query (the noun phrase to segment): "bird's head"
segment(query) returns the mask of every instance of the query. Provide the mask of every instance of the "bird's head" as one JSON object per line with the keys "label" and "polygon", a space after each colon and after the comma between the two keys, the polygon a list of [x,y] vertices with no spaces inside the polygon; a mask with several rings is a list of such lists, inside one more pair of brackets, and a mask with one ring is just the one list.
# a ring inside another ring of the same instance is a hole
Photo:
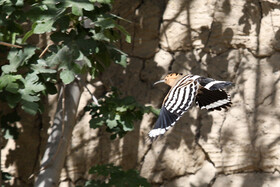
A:
{"label": "bird's head", "polygon": [[154,85],[158,84],[159,83],[164,83],[172,87],[178,80],[179,79],[181,78],[183,74],[181,73],[172,73],[168,74],[165,78],[154,83]]}

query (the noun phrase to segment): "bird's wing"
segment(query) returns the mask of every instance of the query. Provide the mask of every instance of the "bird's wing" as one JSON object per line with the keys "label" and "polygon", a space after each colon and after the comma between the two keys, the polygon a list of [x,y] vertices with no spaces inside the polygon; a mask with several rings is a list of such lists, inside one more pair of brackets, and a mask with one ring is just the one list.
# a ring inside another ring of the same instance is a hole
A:
{"label": "bird's wing", "polygon": [[221,110],[221,108],[225,108],[230,106],[231,104],[231,100],[229,95],[223,90],[222,89],[230,86],[234,84],[232,82],[224,81],[218,81],[210,78],[200,77],[197,80],[201,86],[198,92],[196,99],[196,104],[198,104],[201,109],[205,108],[208,110]]}
{"label": "bird's wing", "polygon": [[200,77],[196,80],[198,81],[200,85],[209,90],[217,90],[225,88],[229,86],[233,85],[233,83],[228,81],[218,81],[210,78]]}
{"label": "bird's wing", "polygon": [[174,125],[176,121],[178,121],[185,111],[187,111],[195,99],[197,92],[198,87],[199,85],[196,81],[187,79],[179,81],[174,87],[171,88],[171,89],[166,97],[166,98],[161,109],[160,115],[159,116],[154,127],[149,133],[149,138],[153,139],[160,135],[163,135],[170,127]]}
{"label": "bird's wing", "polygon": [[214,110],[221,110],[222,108],[226,108],[231,106],[232,103],[231,102],[230,96],[223,90],[217,89],[219,90],[209,90],[205,88],[201,87],[198,92],[197,96],[196,97],[196,103],[201,109]]}

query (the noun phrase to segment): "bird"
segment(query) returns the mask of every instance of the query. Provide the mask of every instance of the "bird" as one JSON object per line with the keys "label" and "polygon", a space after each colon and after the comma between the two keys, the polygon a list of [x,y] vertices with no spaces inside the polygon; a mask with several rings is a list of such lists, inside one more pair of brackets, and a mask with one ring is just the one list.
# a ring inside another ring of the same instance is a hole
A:
{"label": "bird", "polygon": [[149,138],[152,140],[156,139],[158,136],[162,135],[176,123],[180,118],[194,103],[200,107],[200,109],[206,109],[210,111],[216,110],[220,110],[223,108],[227,109],[232,104],[230,96],[222,89],[233,85],[233,83],[228,81],[219,81],[211,78],[207,78],[197,75],[184,75],[181,73],[169,73],[165,78],[154,83],[154,85],[161,83],[165,83],[171,87],[168,93],[164,99],[160,112],[159,116],[155,124],[153,129],[148,133]]}

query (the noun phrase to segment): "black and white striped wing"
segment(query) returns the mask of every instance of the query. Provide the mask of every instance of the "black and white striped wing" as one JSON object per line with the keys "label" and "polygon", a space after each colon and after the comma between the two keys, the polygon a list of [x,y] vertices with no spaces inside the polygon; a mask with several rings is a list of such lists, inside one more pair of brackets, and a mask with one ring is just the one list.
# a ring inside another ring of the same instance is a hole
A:
{"label": "black and white striped wing", "polygon": [[231,106],[232,103],[231,102],[230,96],[223,90],[211,90],[213,91],[204,88],[200,88],[196,97],[196,104],[198,104],[201,109],[214,110],[221,110],[222,108],[226,108]]}
{"label": "black and white striped wing", "polygon": [[156,138],[157,136],[162,135],[171,127],[175,124],[184,113],[186,111],[187,111],[194,101],[196,96],[198,87],[198,83],[195,81],[187,79],[185,79],[178,81],[178,82],[169,92],[161,109],[160,115],[159,116],[154,127],[149,133],[149,137],[152,139]]}
{"label": "black and white striped wing", "polygon": [[218,81],[210,78],[200,77],[196,80],[198,81],[200,85],[209,90],[214,90],[223,89],[229,86],[233,85],[233,83],[232,82],[224,81]]}
{"label": "black and white striped wing", "polygon": [[203,88],[200,88],[196,98],[196,104],[198,104],[201,109],[214,110],[221,110],[222,108],[226,108],[230,106],[231,104],[231,100],[229,95],[223,90],[222,89],[230,86],[234,84],[232,82],[224,81],[219,81],[209,78],[199,77],[197,80],[202,87]]}

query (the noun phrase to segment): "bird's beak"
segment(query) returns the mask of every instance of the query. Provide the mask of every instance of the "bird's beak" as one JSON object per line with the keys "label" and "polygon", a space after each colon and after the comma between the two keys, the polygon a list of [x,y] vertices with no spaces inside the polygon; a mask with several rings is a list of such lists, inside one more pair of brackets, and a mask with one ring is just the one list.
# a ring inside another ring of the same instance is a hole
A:
{"label": "bird's beak", "polygon": [[163,80],[160,80],[154,83],[153,86],[154,86],[159,83],[164,83],[165,82],[164,78]]}

